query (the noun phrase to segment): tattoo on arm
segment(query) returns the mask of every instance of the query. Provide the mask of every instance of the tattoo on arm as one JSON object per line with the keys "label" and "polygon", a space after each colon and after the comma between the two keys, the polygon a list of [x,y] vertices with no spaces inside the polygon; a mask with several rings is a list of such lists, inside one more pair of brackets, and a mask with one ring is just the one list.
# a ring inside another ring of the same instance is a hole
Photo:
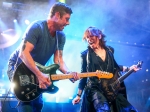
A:
{"label": "tattoo on arm", "polygon": [[22,51],[25,49],[27,41],[24,41],[22,48]]}
{"label": "tattoo on arm", "polygon": [[61,50],[59,53],[60,58],[61,57],[62,57],[63,54]]}

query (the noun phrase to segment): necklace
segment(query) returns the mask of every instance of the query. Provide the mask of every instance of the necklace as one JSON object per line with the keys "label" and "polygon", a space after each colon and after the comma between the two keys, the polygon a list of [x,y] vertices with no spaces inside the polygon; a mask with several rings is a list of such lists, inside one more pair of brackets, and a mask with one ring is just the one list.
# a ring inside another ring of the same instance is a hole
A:
{"label": "necklace", "polygon": [[103,49],[97,49],[93,51],[97,54],[95,55],[99,56],[104,62],[106,58],[106,51]]}

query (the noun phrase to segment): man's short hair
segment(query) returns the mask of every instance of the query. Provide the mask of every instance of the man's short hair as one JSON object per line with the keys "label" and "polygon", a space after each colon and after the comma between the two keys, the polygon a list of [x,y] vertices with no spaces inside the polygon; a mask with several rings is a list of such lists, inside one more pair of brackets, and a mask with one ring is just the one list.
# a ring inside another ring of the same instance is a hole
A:
{"label": "man's short hair", "polygon": [[54,4],[50,10],[50,14],[49,12],[50,17],[53,17],[57,11],[58,12],[60,13],[60,17],[61,17],[66,13],[71,15],[73,13],[71,8],[66,4],[65,3],[57,2],[58,3]]}

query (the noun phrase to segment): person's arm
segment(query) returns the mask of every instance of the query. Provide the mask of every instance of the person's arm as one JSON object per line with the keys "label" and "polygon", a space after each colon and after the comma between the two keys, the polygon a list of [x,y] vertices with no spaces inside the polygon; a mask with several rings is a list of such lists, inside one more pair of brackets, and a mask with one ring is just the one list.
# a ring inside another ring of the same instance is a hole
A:
{"label": "person's arm", "polygon": [[127,66],[119,65],[120,71],[126,72],[129,71],[130,67]]}
{"label": "person's arm", "polygon": [[132,69],[134,69],[135,72],[139,70],[139,68],[135,65],[129,66],[131,67],[127,66],[119,65],[120,71],[127,72]]}
{"label": "person's arm", "polygon": [[81,95],[78,94],[82,92],[82,90],[78,89],[78,93],[74,99],[72,101],[73,106],[74,105],[79,103],[81,99]]}
{"label": "person's arm", "polygon": [[73,75],[73,79],[69,79],[73,82],[79,79],[79,77],[76,72],[71,72],[66,65],[63,59],[63,51],[61,50],[56,50],[55,54],[54,55],[54,63],[59,64],[60,68],[59,69],[62,73],[67,74],[72,74]]}
{"label": "person's arm", "polygon": [[80,102],[83,91],[87,81],[87,78],[84,78],[80,79],[77,92],[76,96],[72,101],[73,105],[76,104],[78,104]]}
{"label": "person's arm", "polygon": [[35,64],[35,63],[30,53],[32,53],[30,52],[34,49],[34,45],[27,41],[24,41],[23,45],[22,46],[22,50],[21,48],[19,56],[26,66],[37,76],[39,83],[40,88],[44,88],[43,89],[47,88],[47,86],[49,86],[51,84],[50,79],[48,75],[44,74],[39,70]]}
{"label": "person's arm", "polygon": [[[87,78],[83,78],[81,79],[80,80],[78,86],[78,88],[76,96],[72,101],[73,105],[76,104],[78,104],[80,102],[83,91],[87,82]],[[87,67],[86,54],[84,51],[83,54],[81,56],[81,73],[87,72]]]}
{"label": "person's arm", "polygon": [[63,59],[63,51],[61,50],[56,50],[55,54],[54,55],[54,63],[59,64],[60,68],[59,69],[62,73],[67,74],[68,71],[69,73],[69,70],[65,63]]}

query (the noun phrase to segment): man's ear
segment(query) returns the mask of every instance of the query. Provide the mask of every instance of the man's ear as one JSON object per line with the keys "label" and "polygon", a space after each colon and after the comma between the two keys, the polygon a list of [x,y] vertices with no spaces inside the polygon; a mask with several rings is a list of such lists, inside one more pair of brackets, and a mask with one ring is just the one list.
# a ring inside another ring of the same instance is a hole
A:
{"label": "man's ear", "polygon": [[55,14],[56,19],[58,20],[60,18],[60,14],[61,13],[57,12]]}

